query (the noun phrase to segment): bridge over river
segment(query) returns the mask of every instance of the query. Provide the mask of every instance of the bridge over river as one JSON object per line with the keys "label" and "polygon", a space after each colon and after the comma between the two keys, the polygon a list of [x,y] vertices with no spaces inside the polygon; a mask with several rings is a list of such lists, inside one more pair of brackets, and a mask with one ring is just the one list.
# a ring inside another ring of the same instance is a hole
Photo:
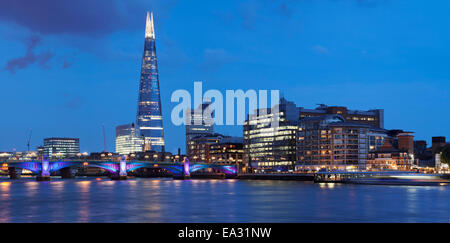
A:
{"label": "bridge over river", "polygon": [[31,171],[37,175],[37,180],[40,181],[50,180],[50,175],[55,172],[60,171],[69,171],[74,168],[87,167],[94,167],[101,168],[111,173],[111,178],[120,180],[127,179],[128,173],[140,168],[157,168],[164,169],[178,178],[188,178],[192,172],[195,172],[204,169],[210,168],[218,170],[228,175],[237,175],[237,167],[233,165],[198,163],[191,164],[187,158],[182,162],[176,163],[171,162],[145,161],[127,161],[124,156],[117,161],[91,160],[51,160],[44,158],[40,161],[26,161],[8,160],[1,163],[1,169],[9,171],[10,178],[14,179],[18,177],[17,171],[23,169]]}

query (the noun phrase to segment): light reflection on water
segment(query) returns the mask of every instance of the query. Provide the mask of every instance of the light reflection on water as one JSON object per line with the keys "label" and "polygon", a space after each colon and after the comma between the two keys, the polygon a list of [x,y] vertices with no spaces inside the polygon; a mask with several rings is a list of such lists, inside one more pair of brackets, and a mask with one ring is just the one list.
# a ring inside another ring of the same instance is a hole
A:
{"label": "light reflection on water", "polygon": [[449,187],[370,186],[366,185],[318,184],[307,182],[285,181],[198,180],[146,179],[132,179],[125,181],[114,181],[104,178],[62,180],[52,178],[51,182],[35,182],[33,177],[14,181],[0,178],[0,222],[214,222],[449,222],[450,212],[450,192]]}

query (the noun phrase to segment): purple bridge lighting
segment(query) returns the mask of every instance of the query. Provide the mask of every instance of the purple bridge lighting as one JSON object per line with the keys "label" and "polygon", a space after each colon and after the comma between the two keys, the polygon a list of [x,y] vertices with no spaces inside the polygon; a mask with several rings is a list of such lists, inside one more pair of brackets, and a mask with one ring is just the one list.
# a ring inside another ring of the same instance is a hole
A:
{"label": "purple bridge lighting", "polygon": [[237,175],[237,167],[234,165],[223,165],[215,164],[197,163],[191,164],[187,158],[182,163],[164,162],[136,161],[127,161],[125,156],[118,161],[79,160],[65,160],[51,161],[47,158],[45,158],[41,161],[8,161],[2,162],[4,166],[10,168],[25,169],[37,174],[38,176],[43,178],[50,177],[51,173],[67,168],[88,167],[94,167],[101,168],[109,172],[113,175],[117,175],[122,177],[126,177],[128,173],[140,168],[159,168],[164,169],[176,176],[184,175],[188,176],[192,173],[204,169],[211,168],[222,172],[228,175]]}

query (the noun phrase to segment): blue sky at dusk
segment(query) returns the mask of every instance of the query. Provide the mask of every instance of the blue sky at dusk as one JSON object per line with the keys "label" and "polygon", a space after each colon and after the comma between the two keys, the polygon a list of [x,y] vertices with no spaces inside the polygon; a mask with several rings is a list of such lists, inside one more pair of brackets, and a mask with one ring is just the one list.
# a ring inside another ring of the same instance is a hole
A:
{"label": "blue sky at dusk", "polygon": [[[385,109],[385,127],[389,129],[403,129],[415,132],[416,139],[431,141],[431,136],[450,136],[450,18],[448,1],[399,0],[245,0],[241,1],[167,0],[156,1],[108,0],[85,0],[71,1],[49,0],[18,0],[14,1],[0,1],[0,102],[1,106],[0,127],[0,151],[25,150],[29,129],[33,128],[32,149],[40,145],[44,137],[79,137],[82,151],[103,151],[102,123],[105,123],[108,150],[114,150],[115,126],[135,121],[141,61],[144,44],[146,10],[154,11],[158,61],[167,152],[175,152],[179,146],[184,151],[184,126],[176,127],[170,121],[171,110],[177,104],[169,102],[172,92],[178,89],[193,90],[193,81],[203,81],[203,89],[280,89],[286,98],[303,107],[315,108],[317,104],[339,105],[362,110],[380,108]],[[242,127],[218,127],[216,131],[242,137]]]}

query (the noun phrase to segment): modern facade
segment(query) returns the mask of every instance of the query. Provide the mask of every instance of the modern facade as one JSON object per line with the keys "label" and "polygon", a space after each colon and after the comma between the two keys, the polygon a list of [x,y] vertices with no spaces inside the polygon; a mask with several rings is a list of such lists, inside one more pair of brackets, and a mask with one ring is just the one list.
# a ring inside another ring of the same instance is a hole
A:
{"label": "modern facade", "polygon": [[151,15],[147,13],[144,54],[143,53],[140,81],[137,117],[137,127],[140,132],[140,135],[144,136],[145,142],[145,151],[153,151],[160,152],[164,151],[165,142],[164,139],[163,122],[161,101],[156,49],[154,24],[153,19],[153,12]]}
{"label": "modern facade", "polygon": [[77,138],[48,138],[44,139],[44,155],[49,157],[50,158],[73,158],[77,156],[80,152],[79,139]]}
{"label": "modern facade", "polygon": [[196,162],[211,163],[210,148],[210,146],[214,144],[218,144],[225,136],[221,134],[209,134],[211,135],[207,135],[199,136],[195,137],[190,140],[188,146],[190,147],[189,152],[187,155],[191,162]]}
{"label": "modern facade", "polygon": [[304,118],[299,121],[297,136],[297,170],[307,170],[316,171],[321,169],[336,170],[365,169],[367,157],[370,150],[375,150],[383,145],[386,134],[384,129],[377,128],[366,124],[351,122],[347,122],[343,116],[338,114],[334,115],[316,116]]}
{"label": "modern facade", "polygon": [[[296,162],[296,133],[298,126],[298,109],[295,104],[282,98],[277,108],[275,107],[256,110],[254,114],[248,115],[247,119],[244,123],[244,161],[250,170],[255,170],[259,171],[266,170],[293,170]],[[278,119],[278,126],[273,126],[274,119]]]}
{"label": "modern facade", "polygon": [[310,117],[315,117],[327,115],[334,115],[332,114],[341,115],[346,121],[351,122],[365,124],[370,125],[377,128],[384,128],[384,109],[377,109],[364,111],[356,110],[351,110],[346,107],[336,106],[329,106],[322,104],[315,109],[306,109],[302,107],[299,108],[299,119]]}
{"label": "modern facade", "polygon": [[[190,150],[195,149],[190,145],[192,139],[196,137],[203,136],[211,136],[214,132],[213,124],[205,121],[204,112],[209,110],[208,109],[212,102],[206,102],[202,104],[195,110],[188,110],[186,116],[186,121],[185,125],[186,133],[186,154],[190,155],[193,152]],[[212,113],[211,116],[212,118]]]}
{"label": "modern facade", "polygon": [[235,163],[243,164],[243,137],[235,137],[225,136],[221,134],[216,133],[214,134],[199,136],[195,137],[190,140],[190,153],[188,156],[192,162],[210,163],[225,164],[237,164]]}
{"label": "modern facade", "polygon": [[243,147],[243,137],[226,137],[221,139],[218,143],[209,145],[209,153],[211,162],[219,164],[243,164],[243,156],[244,152]]}
{"label": "modern facade", "polygon": [[122,155],[128,155],[132,153],[141,152],[143,151],[144,145],[144,141],[143,137],[139,136],[139,133],[136,128],[134,124],[128,124],[124,125],[121,125],[116,127],[116,153]]}

